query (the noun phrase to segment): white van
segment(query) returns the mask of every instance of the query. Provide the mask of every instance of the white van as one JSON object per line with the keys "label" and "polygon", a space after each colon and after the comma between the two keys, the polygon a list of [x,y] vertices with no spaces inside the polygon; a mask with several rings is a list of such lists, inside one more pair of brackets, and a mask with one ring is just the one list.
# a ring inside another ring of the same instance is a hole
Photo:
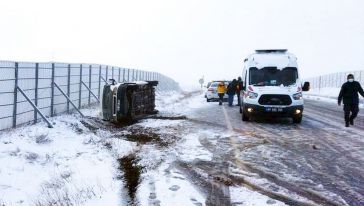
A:
{"label": "white van", "polygon": [[243,84],[243,89],[241,95],[240,113],[242,114],[242,120],[247,121],[254,116],[292,117],[294,123],[300,123],[302,120],[302,115],[304,102],[302,96],[302,91],[308,91],[310,86],[308,82],[305,82],[303,86],[299,77],[299,73],[296,56],[283,49],[277,50],[258,50],[253,54],[247,57],[244,61],[244,67],[242,76]]}

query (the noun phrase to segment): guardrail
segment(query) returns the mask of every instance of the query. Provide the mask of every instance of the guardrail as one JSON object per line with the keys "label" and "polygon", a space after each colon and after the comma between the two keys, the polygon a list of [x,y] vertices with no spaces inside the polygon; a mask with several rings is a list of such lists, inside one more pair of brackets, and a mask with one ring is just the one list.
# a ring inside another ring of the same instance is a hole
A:
{"label": "guardrail", "polygon": [[330,87],[333,88],[337,88],[341,87],[343,83],[347,82],[347,75],[350,74],[354,74],[355,80],[360,82],[363,86],[364,84],[364,70],[359,71],[343,72],[337,73],[333,73],[305,79],[305,81],[309,81],[311,86],[311,88],[320,90],[322,88],[326,88]]}
{"label": "guardrail", "polygon": [[114,79],[119,82],[134,81],[142,81],[155,80],[160,81],[156,91],[166,91],[179,90],[179,85],[172,79],[159,73],[133,69],[105,65],[91,64],[74,64],[50,62],[52,63],[22,62],[0,61],[0,130],[17,127],[17,126],[28,123],[37,123],[40,119],[44,119],[50,128],[53,125],[46,119],[58,114],[68,112],[78,111],[84,106],[99,103],[102,96],[102,88],[108,79]]}

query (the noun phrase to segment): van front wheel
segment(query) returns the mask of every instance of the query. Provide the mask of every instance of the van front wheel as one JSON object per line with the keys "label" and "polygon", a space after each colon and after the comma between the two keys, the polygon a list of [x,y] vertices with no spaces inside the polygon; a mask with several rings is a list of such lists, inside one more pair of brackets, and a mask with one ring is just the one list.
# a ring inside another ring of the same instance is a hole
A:
{"label": "van front wheel", "polygon": [[293,117],[293,123],[297,123],[298,124],[302,122],[302,115],[298,116]]}
{"label": "van front wheel", "polygon": [[244,111],[242,111],[242,121],[249,121],[249,117],[246,115]]}

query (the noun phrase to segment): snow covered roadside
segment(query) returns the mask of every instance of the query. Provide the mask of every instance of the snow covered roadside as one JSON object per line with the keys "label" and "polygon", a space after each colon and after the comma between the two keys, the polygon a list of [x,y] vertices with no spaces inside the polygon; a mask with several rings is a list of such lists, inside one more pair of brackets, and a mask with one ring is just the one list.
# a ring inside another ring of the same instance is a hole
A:
{"label": "snow covered roadside", "polygon": [[[120,182],[115,180],[116,168],[116,161],[112,154],[103,145],[105,136],[101,134],[93,133],[80,122],[80,118],[76,115],[64,115],[50,119],[55,127],[49,130],[43,122],[36,125],[27,126],[0,133],[0,203],[6,205],[61,205],[65,204],[80,205],[100,205],[96,202],[108,203],[104,205],[117,205],[120,201],[119,194]],[[98,110],[82,110],[86,113],[92,113],[96,114]],[[125,150],[130,149],[125,146]]]}
{"label": "snow covered roadside", "polygon": [[[325,88],[317,89],[311,89],[310,91],[306,92],[304,92],[304,98],[311,99],[319,101],[325,101],[323,102],[333,103],[337,104],[337,98],[340,92],[340,88],[336,88],[326,87]],[[361,97],[359,97],[360,104],[360,108],[364,108],[364,99]]]}
{"label": "snow covered roadside", "polygon": [[[120,167],[118,159],[141,150],[137,143],[133,141],[128,141],[122,138],[115,137],[116,135],[123,136],[122,131],[110,131],[103,129],[95,129],[86,127],[82,122],[83,120],[76,114],[51,117],[54,128],[50,129],[43,123],[21,127],[14,130],[0,132],[0,205],[62,205],[66,204],[75,205],[128,205],[127,191],[123,191],[122,172],[119,171]],[[185,108],[176,105],[183,102],[184,94],[171,92],[159,94],[156,99],[161,111],[170,113]],[[150,128],[162,128],[175,125],[179,121],[164,120],[146,121]],[[147,144],[144,148],[152,150],[142,157],[142,163],[149,164],[148,159],[157,159],[161,152]],[[100,118],[100,107],[81,110],[87,116]],[[148,127],[141,122],[140,126]]]}
{"label": "snow covered roadside", "polygon": [[[178,159],[180,150],[184,150],[186,139],[178,135],[172,137],[178,139],[178,141],[175,147],[165,148],[157,148],[151,145],[145,145],[140,149],[139,156],[140,160],[139,164],[145,169],[137,193],[138,204],[142,206],[155,205],[163,205],[167,206],[174,205],[179,205],[183,206],[188,205],[204,205],[205,199],[206,199],[205,195],[201,192],[191,183],[186,175],[174,167],[174,161]],[[165,128],[163,134],[170,129],[172,129],[170,132],[176,131],[175,128],[183,124],[185,120],[146,120],[139,123],[146,128]],[[195,153],[204,152],[201,148],[200,150],[194,150]],[[192,151],[194,148],[187,148],[187,151]],[[158,127],[154,126],[159,125]]]}

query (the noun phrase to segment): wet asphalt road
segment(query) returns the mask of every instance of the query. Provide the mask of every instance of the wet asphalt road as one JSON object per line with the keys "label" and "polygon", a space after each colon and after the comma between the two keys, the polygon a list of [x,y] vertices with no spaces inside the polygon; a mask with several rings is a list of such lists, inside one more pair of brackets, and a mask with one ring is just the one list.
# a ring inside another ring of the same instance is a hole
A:
{"label": "wet asphalt road", "polygon": [[238,107],[218,106],[216,102],[208,103],[206,107],[198,109],[188,116],[191,126],[200,129],[222,129],[223,136],[213,143],[206,139],[199,141],[214,155],[213,162],[197,162],[194,166],[205,171],[222,183],[220,185],[209,184],[207,205],[230,205],[229,199],[228,188],[231,184],[244,186],[290,205],[350,205],[355,206],[364,205],[364,117],[363,112],[358,116],[354,127],[345,128],[342,108],[334,104],[310,100],[306,100],[303,120],[301,124],[292,124],[290,119],[260,119],[248,122],[242,122]]}

